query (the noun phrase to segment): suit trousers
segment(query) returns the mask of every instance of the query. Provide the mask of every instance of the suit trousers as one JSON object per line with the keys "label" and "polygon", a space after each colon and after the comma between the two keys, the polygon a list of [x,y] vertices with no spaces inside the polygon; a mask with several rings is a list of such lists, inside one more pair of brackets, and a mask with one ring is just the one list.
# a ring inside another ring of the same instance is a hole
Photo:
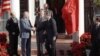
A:
{"label": "suit trousers", "polygon": [[90,42],[92,43],[91,51],[89,56],[100,56],[100,39],[94,39]]}
{"label": "suit trousers", "polygon": [[22,38],[21,45],[22,52],[22,56],[31,56],[31,37],[29,38]]}
{"label": "suit trousers", "polygon": [[10,56],[17,55],[18,55],[18,50],[17,52],[18,48],[18,36],[10,34],[9,35],[9,54]]}
{"label": "suit trousers", "polygon": [[47,51],[49,56],[56,56],[56,48],[55,44],[56,40],[55,42],[51,37],[51,39],[45,36],[45,47]]}
{"label": "suit trousers", "polygon": [[42,33],[38,33],[36,34],[37,46],[37,52],[38,50],[37,56],[44,56],[43,52],[44,50],[43,49],[44,45],[43,47],[44,43],[44,35],[40,34]]}

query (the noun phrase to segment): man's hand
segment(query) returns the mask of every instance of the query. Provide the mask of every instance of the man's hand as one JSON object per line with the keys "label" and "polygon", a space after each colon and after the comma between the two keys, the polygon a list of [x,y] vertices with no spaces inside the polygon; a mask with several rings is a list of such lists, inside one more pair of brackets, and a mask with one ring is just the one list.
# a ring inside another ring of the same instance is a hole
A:
{"label": "man's hand", "polygon": [[32,31],[35,31],[37,29],[34,27],[33,26]]}
{"label": "man's hand", "polygon": [[44,31],[43,34],[46,34],[48,32]]}
{"label": "man's hand", "polygon": [[54,42],[56,40],[56,36],[54,36],[53,38]]}
{"label": "man's hand", "polygon": [[51,16],[48,16],[48,20],[52,19],[51,18]]}

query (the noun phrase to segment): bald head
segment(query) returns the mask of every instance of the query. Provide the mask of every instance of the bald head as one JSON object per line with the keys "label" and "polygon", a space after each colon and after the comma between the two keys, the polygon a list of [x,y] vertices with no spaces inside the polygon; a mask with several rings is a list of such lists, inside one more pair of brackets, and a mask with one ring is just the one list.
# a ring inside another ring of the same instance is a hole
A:
{"label": "bald head", "polygon": [[45,4],[44,5],[44,9],[48,9],[49,7],[47,3]]}
{"label": "bald head", "polygon": [[29,12],[28,11],[24,11],[23,15],[25,18],[29,18]]}

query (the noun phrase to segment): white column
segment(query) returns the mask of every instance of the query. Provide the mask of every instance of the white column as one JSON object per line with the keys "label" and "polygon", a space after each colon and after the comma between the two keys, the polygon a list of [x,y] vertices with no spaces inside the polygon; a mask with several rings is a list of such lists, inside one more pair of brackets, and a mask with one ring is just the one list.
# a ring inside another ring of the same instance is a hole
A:
{"label": "white column", "polygon": [[[79,37],[85,32],[84,31],[84,0],[79,0]],[[79,42],[80,42],[80,38],[79,38]]]}
{"label": "white column", "polygon": [[[28,7],[29,11],[29,18],[32,25],[34,28],[35,20],[35,0],[28,0],[29,9]],[[34,35],[33,31],[32,33],[31,31],[31,35]]]}
{"label": "white column", "polygon": [[46,4],[46,0],[39,0],[40,2],[40,8],[42,8],[43,10],[44,6],[45,2]]}
{"label": "white column", "polygon": [[[20,18],[20,0],[10,0],[11,2],[11,12],[13,12],[14,13],[16,18],[19,20]],[[18,47],[20,47],[20,38],[18,38]],[[20,24],[19,23],[19,25],[20,25]]]}
{"label": "white column", "polygon": [[18,20],[20,17],[20,0],[11,0],[11,10],[15,15]]}
{"label": "white column", "polygon": [[29,8],[29,18],[31,22],[32,26],[34,26],[35,20],[35,0],[28,0]]}

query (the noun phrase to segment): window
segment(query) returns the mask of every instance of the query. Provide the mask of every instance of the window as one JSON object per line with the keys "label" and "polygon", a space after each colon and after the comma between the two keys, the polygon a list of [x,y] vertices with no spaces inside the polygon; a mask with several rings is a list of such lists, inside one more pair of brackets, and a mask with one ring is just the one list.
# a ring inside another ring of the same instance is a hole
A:
{"label": "window", "polygon": [[0,31],[6,31],[6,27],[5,29],[6,25],[6,23],[8,19],[8,15],[9,16],[7,12],[6,13],[5,11],[4,16],[2,16],[0,20],[1,20],[0,23]]}

